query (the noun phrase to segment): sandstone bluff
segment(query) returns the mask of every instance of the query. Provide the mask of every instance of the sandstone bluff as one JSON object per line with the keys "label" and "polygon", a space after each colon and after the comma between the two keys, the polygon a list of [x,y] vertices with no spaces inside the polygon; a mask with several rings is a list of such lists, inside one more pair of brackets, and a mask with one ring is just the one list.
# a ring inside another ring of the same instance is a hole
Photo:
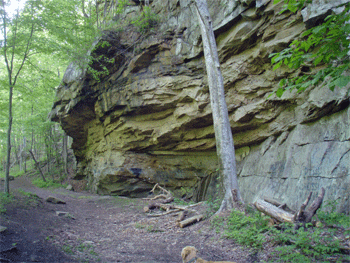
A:
{"label": "sandstone bluff", "polygon": [[[51,119],[60,123],[69,136],[73,138],[73,148],[78,164],[76,178],[86,178],[91,189],[101,194],[140,196],[145,195],[157,181],[179,195],[197,200],[209,198],[215,194],[217,182],[217,162],[215,150],[215,142],[200,32],[194,10],[189,0],[150,0],[152,9],[160,19],[158,26],[146,35],[138,33],[131,25],[119,30],[105,32],[102,38],[110,43],[110,47],[98,47],[93,55],[103,54],[116,59],[114,65],[108,65],[110,74],[98,83],[71,63],[57,91],[57,97],[51,113]],[[296,15],[279,13],[282,7],[268,0],[245,1],[211,0],[209,4],[214,26],[225,84],[226,98],[235,145],[240,188],[245,202],[252,202],[258,197],[266,196],[287,202],[295,207],[302,202],[310,191],[318,192],[322,186],[326,189],[325,200],[338,200],[338,211],[349,211],[350,175],[350,127],[349,86],[331,91],[325,87],[317,87],[299,94],[287,92],[280,98],[270,94],[278,88],[278,83],[281,78],[301,73],[284,68],[273,71],[270,63],[269,54],[279,51],[286,47],[309,26],[316,23],[340,1],[334,1],[330,4],[321,3],[323,8],[313,6]],[[135,4],[128,6],[125,13],[114,18],[122,23],[139,12],[140,6]]]}

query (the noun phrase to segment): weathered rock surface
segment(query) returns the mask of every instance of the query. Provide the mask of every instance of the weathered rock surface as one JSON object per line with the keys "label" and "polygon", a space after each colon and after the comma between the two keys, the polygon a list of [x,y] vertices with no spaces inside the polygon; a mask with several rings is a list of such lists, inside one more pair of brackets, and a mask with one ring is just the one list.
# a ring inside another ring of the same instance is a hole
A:
{"label": "weathered rock surface", "polygon": [[[160,25],[152,34],[142,36],[130,27],[108,33],[105,37],[112,45],[113,49],[99,51],[117,59],[114,65],[109,65],[110,75],[98,82],[71,65],[68,69],[60,87],[51,115],[52,120],[60,122],[64,130],[74,139],[73,147],[78,163],[77,178],[88,178],[90,188],[99,193],[135,196],[145,195],[157,182],[171,189],[179,195],[201,199],[217,194],[217,163],[215,149],[215,142],[206,76],[201,46],[201,40],[196,15],[188,0],[154,0],[151,6],[161,19]],[[350,132],[349,127],[349,86],[332,92],[326,88],[311,89],[299,94],[287,92],[280,98],[270,94],[278,88],[278,83],[281,78],[297,73],[283,67],[273,72],[268,55],[286,47],[305,30],[302,14],[279,13],[283,4],[274,5],[270,0],[246,1],[208,1],[213,19],[225,85],[227,102],[236,149],[241,188],[245,201],[250,202],[263,195],[279,199],[298,206],[311,190],[316,192],[323,186],[326,190],[326,199],[340,199],[338,210],[349,211]],[[127,17],[135,14],[139,6],[129,6]]]}

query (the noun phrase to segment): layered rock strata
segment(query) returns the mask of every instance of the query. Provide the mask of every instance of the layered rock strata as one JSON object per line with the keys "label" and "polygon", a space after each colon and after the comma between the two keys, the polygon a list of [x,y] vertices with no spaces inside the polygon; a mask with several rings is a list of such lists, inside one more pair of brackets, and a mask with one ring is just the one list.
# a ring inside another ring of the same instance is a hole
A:
{"label": "layered rock strata", "polygon": [[[60,122],[64,130],[74,139],[73,147],[78,163],[77,178],[88,178],[91,189],[99,193],[134,196],[144,196],[156,182],[170,189],[179,195],[198,200],[208,198],[217,194],[217,162],[210,104],[200,33],[195,12],[190,0],[154,0],[150,6],[160,19],[158,27],[145,36],[128,26],[105,34],[104,39],[112,43],[109,49],[101,48],[94,52],[116,58],[114,65],[108,65],[110,74],[98,82],[72,64],[68,68],[57,93],[57,98],[51,113],[52,120]],[[325,87],[317,87],[298,94],[294,92],[287,92],[280,98],[270,94],[278,88],[279,79],[301,73],[283,67],[273,72],[269,55],[286,47],[304,31],[309,21],[317,21],[311,11],[302,14],[280,13],[283,4],[274,5],[270,0],[243,1],[208,1],[213,20],[225,86],[226,97],[235,146],[240,186],[245,202],[251,202],[258,197],[266,196],[290,203],[294,207],[303,202],[310,190],[316,192],[323,186],[326,190],[325,200],[339,200],[338,211],[349,211],[350,128],[349,87],[331,91]],[[136,14],[141,7],[132,4],[119,19],[123,21]]]}

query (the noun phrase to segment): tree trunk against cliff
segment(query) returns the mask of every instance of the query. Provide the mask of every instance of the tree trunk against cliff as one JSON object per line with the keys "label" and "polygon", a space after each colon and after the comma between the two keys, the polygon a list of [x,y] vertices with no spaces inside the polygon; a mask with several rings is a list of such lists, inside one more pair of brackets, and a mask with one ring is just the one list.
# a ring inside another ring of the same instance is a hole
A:
{"label": "tree trunk against cliff", "polygon": [[216,43],[209,11],[205,0],[195,0],[195,4],[198,18],[201,30],[203,45],[206,66],[208,78],[210,97],[216,142],[216,146],[220,169],[224,187],[225,195],[218,213],[222,211],[238,207],[243,203],[239,190],[236,169],[235,151],[234,146],[225,97],[223,78],[221,72]]}

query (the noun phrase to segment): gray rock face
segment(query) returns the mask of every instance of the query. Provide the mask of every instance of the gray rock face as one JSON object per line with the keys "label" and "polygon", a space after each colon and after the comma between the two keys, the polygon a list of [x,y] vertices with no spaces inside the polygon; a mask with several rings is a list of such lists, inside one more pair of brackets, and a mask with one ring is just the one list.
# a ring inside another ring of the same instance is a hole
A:
{"label": "gray rock face", "polygon": [[[98,82],[69,68],[69,73],[59,88],[51,115],[52,119],[61,123],[62,127],[74,140],[72,145],[78,162],[77,178],[88,178],[90,188],[98,193],[134,196],[145,196],[156,182],[168,188],[178,195],[199,200],[218,194],[217,162],[215,150],[215,142],[204,61],[202,54],[200,33],[194,10],[188,0],[154,0],[150,6],[162,20],[157,29],[146,37],[140,37],[138,32],[128,27],[123,30],[116,30],[115,37],[104,36],[107,41],[112,41],[115,49],[124,52],[108,53],[109,57],[117,57],[115,64],[110,67],[110,75]],[[326,190],[326,200],[340,197],[338,210],[349,210],[348,202],[349,165],[349,86],[333,91],[318,87],[301,93],[287,92],[280,98],[269,95],[277,89],[280,79],[300,73],[284,68],[272,71],[269,55],[286,47],[306,29],[301,14],[280,13],[283,3],[275,5],[270,1],[208,1],[213,20],[223,75],[230,120],[235,144],[241,190],[247,203],[261,196],[273,197],[297,206],[311,190],[317,192],[322,185]],[[138,6],[131,6],[125,16],[137,15]]]}
{"label": "gray rock face", "polygon": [[349,207],[350,179],[349,175],[350,153],[350,108],[347,109],[333,115],[321,118],[319,121],[307,124],[298,124],[293,130],[285,132],[278,136],[271,137],[264,141],[261,145],[250,148],[250,154],[239,164],[241,187],[244,189],[243,194],[246,200],[253,202],[255,196],[263,196],[272,197],[286,202],[296,209],[306,198],[308,193],[312,191],[315,199],[321,187],[327,188],[325,199],[334,200],[338,200],[340,211],[348,211]]}
{"label": "gray rock face", "polygon": [[344,9],[344,4],[349,3],[349,0],[316,0],[318,1],[314,1],[301,11],[302,16],[307,28],[311,28],[324,19],[329,15],[333,13],[339,13],[343,11]]}

